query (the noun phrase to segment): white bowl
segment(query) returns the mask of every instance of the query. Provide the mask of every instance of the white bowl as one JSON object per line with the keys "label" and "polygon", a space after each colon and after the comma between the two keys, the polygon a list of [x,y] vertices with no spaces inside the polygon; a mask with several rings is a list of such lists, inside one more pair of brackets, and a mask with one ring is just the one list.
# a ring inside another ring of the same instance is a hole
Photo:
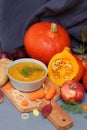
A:
{"label": "white bowl", "polygon": [[[34,91],[40,88],[41,88],[42,85],[47,75],[48,71],[47,66],[42,62],[38,60],[30,58],[24,58],[16,60],[9,64],[7,72],[7,74],[12,85],[15,89],[20,90],[18,91],[29,92]],[[9,69],[14,65],[20,63],[21,62],[31,62],[36,63],[40,65],[45,69],[46,73],[44,77],[39,80],[30,82],[25,82],[17,80],[12,77],[11,76],[8,72]]]}

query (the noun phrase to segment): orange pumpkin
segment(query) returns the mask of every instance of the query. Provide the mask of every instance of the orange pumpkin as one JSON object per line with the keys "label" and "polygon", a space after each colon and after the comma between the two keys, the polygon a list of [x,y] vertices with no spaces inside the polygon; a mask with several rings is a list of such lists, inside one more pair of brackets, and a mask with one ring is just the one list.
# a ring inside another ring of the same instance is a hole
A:
{"label": "orange pumpkin", "polygon": [[63,48],[65,49],[61,52],[53,56],[50,61],[48,65],[48,75],[50,79],[54,82],[60,87],[62,86],[62,85],[65,81],[74,80],[79,81],[82,77],[84,69],[83,68],[82,62],[71,52],[70,48]]}
{"label": "orange pumpkin", "polygon": [[71,47],[71,43],[69,35],[67,31],[63,27],[58,24],[50,22],[40,22],[33,24],[26,32],[24,38],[24,45],[27,52],[30,57],[37,59],[45,63],[45,64],[49,64],[48,63],[52,57],[54,55],[59,52],[61,52],[64,48],[64,47],[68,46],[66,47]]}

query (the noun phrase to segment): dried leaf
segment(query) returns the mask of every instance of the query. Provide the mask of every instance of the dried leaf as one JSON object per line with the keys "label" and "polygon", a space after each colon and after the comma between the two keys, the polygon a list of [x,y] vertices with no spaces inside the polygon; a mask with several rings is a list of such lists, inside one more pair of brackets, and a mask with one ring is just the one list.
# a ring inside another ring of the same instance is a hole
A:
{"label": "dried leaf", "polygon": [[76,53],[80,54],[84,54],[86,50],[85,47],[86,49],[85,44],[86,42],[87,44],[87,28],[83,27],[80,31],[81,41],[82,39],[82,45],[79,46],[72,49],[72,51],[74,51]]}
{"label": "dried leaf", "polygon": [[44,117],[48,116],[51,112],[53,108],[51,104],[49,104],[45,105],[42,109],[42,114]]}
{"label": "dried leaf", "polygon": [[80,31],[82,41],[85,42],[87,42],[87,29],[83,27]]}

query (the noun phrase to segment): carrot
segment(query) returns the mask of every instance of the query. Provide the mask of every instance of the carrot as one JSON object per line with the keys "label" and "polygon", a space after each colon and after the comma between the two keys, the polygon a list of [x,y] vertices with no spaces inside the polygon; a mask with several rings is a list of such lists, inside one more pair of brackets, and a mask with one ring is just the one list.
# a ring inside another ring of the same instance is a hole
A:
{"label": "carrot", "polygon": [[85,104],[82,106],[83,110],[86,110],[87,112],[87,104]]}
{"label": "carrot", "polygon": [[21,104],[24,106],[27,106],[28,105],[28,101],[27,100],[23,100]]}
{"label": "carrot", "polygon": [[30,93],[29,96],[31,100],[35,101],[36,99],[40,99],[45,97],[45,93],[44,89],[41,88],[41,89],[35,91]]}
{"label": "carrot", "polygon": [[49,100],[53,98],[57,91],[55,86],[50,86],[47,91],[46,96],[45,94],[45,99]]}
{"label": "carrot", "polygon": [[5,86],[5,90],[6,88],[8,90],[12,88],[12,85],[8,82],[9,83],[5,84],[4,88]]}

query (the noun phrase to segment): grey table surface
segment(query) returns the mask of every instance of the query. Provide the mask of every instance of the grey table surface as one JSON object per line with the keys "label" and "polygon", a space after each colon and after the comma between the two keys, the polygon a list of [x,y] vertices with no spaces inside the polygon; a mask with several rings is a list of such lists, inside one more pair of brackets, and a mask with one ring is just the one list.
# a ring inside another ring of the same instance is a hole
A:
{"label": "grey table surface", "polygon": [[[41,113],[40,114],[38,117],[35,117],[31,111],[29,114],[29,118],[27,120],[23,120],[21,117],[21,112],[19,112],[16,108],[10,101],[7,97],[5,97],[4,102],[0,104],[0,130],[57,130],[57,128],[47,119],[43,117]],[[72,118],[74,122],[72,127],[68,129],[71,130],[83,130],[81,129],[87,130],[87,119],[84,118],[85,115],[87,115],[87,113],[79,114],[74,114],[68,113]],[[87,94],[86,92],[85,97],[82,103],[87,103]],[[57,104],[61,104],[62,100],[61,102],[61,99],[56,102]]]}

